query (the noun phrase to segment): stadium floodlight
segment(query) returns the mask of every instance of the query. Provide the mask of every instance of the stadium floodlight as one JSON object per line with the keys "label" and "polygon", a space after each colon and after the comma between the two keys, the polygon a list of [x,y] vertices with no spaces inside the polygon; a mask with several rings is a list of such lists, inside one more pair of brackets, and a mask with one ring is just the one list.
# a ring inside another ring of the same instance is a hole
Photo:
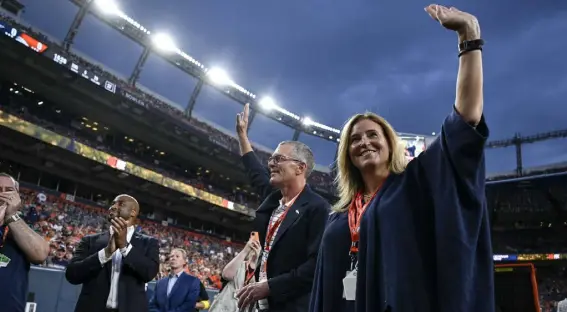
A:
{"label": "stadium floodlight", "polygon": [[262,109],[266,110],[270,110],[276,107],[275,101],[270,97],[263,97],[259,102],[260,105]]}
{"label": "stadium floodlight", "polygon": [[96,4],[99,10],[106,14],[112,15],[113,14],[117,14],[120,10],[117,4],[114,0],[95,0],[95,4]]}
{"label": "stadium floodlight", "polygon": [[307,126],[313,125],[313,120],[309,117],[304,117],[303,119],[303,123],[306,127]]}
{"label": "stadium floodlight", "polygon": [[219,85],[227,85],[231,83],[231,80],[228,75],[225,71],[219,68],[214,67],[210,69],[207,73],[208,78],[210,79],[212,83]]}
{"label": "stadium floodlight", "polygon": [[172,52],[176,50],[178,48],[177,47],[172,37],[167,34],[163,33],[158,33],[152,36],[152,41],[155,47],[160,50],[168,52]]}

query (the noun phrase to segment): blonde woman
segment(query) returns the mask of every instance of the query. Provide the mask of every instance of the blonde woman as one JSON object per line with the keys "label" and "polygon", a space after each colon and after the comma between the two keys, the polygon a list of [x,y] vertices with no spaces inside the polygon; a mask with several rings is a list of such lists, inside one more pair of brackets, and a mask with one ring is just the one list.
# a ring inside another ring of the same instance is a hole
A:
{"label": "blonde woman", "polygon": [[248,307],[239,310],[237,306],[238,302],[236,298],[236,292],[243,287],[255,281],[255,271],[259,255],[262,249],[256,234],[253,232],[250,239],[242,251],[225,266],[222,272],[222,276],[228,283],[215,298],[208,312],[235,312],[242,311],[251,312],[255,311],[254,307]]}
{"label": "blonde woman", "polygon": [[337,159],[337,181],[340,197],[325,231],[319,255],[310,308],[311,312],[380,312],[384,311],[405,312],[489,312],[494,311],[493,267],[488,216],[484,194],[485,169],[483,148],[489,131],[483,119],[482,64],[480,32],[476,17],[459,10],[431,4],[425,10],[446,28],[457,32],[460,44],[456,102],[451,112],[444,122],[439,136],[423,153],[407,164],[403,147],[395,131],[387,121],[373,113],[359,114],[349,119],[342,130]]}

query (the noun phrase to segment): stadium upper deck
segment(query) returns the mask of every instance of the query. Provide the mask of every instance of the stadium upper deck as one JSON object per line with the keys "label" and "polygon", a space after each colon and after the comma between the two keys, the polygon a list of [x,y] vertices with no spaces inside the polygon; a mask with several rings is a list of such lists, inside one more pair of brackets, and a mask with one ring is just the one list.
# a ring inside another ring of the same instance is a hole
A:
{"label": "stadium upper deck", "polygon": [[[234,137],[209,124],[190,117],[190,104],[184,112],[179,107],[144,88],[136,83],[136,72],[126,81],[99,65],[73,52],[66,51],[74,35],[68,36],[65,41],[61,44],[56,40],[38,32],[9,16],[4,16],[2,26],[7,36],[27,46],[51,60],[77,75],[69,78],[81,77],[99,87],[100,92],[121,96],[123,105],[126,100],[130,105],[134,104],[139,110],[144,108],[153,114],[160,114],[173,120],[176,126],[174,131],[178,132],[200,132],[206,136],[210,142],[233,153],[238,155],[238,145]],[[150,41],[150,32],[115,7],[110,6],[110,15],[106,15],[97,10],[90,10],[90,6],[85,6],[81,10],[69,33],[73,35],[81,19],[79,15],[91,12],[111,25],[130,37],[134,36],[140,42],[146,46],[146,55],[152,49],[156,49],[154,41]],[[217,79],[221,74],[216,70],[208,70],[201,64],[175,47],[171,47],[179,59],[167,59],[177,66],[185,66],[185,71],[189,71],[188,62],[198,67],[202,72],[198,76],[203,83],[210,83],[220,88]],[[409,135],[401,134],[407,144],[407,152],[409,157],[417,155],[424,149],[431,137]],[[310,183],[315,185],[321,192],[328,193],[332,188],[331,177],[328,173],[327,168],[319,169]],[[225,77],[222,92],[232,97],[243,89]],[[254,102],[255,96],[248,95],[247,101],[236,100],[241,103],[248,102]],[[259,155],[265,159],[269,151],[258,149]],[[308,122],[309,126],[323,128],[324,125]],[[276,120],[283,122],[282,116],[272,115]],[[305,132],[305,124],[301,124],[300,130]],[[263,113],[270,114],[278,110],[270,110]],[[170,53],[161,55],[166,58],[171,57]],[[220,157],[222,153],[216,153],[214,157]],[[159,38],[164,39],[162,35],[155,35]],[[78,4],[84,3],[80,1],[73,1]],[[193,96],[191,105],[195,105]],[[226,168],[227,172],[233,168]],[[257,104],[261,106],[261,100]]]}
{"label": "stadium upper deck", "polygon": [[[122,95],[126,99],[135,104],[148,108],[158,109],[177,121],[179,125],[185,128],[189,127],[200,132],[207,134],[210,141],[236,154],[238,153],[238,145],[234,137],[208,124],[194,118],[188,119],[173,103],[168,103],[163,99],[140,86],[134,87],[124,80],[110,73],[99,65],[93,64],[83,57],[70,53],[64,52],[55,40],[35,31],[28,26],[18,23],[11,17],[5,15],[5,25],[1,25],[10,37],[30,47],[35,51],[45,55],[57,63],[66,66],[69,70],[74,72],[109,92]],[[425,137],[403,134],[402,138],[407,141],[408,151],[408,156],[416,155],[426,147]],[[318,166],[312,182],[319,186],[321,190],[328,192],[331,187],[331,178],[328,174],[328,168]],[[266,150],[258,149],[260,156],[266,159],[269,154]]]}
{"label": "stadium upper deck", "polygon": [[[69,56],[69,47],[85,14],[91,13],[121,33],[145,47],[137,65],[130,78],[126,79],[88,58],[76,51],[71,52],[105,73],[96,72],[96,83],[109,91],[121,94],[139,105],[154,105],[166,110],[172,115],[187,121],[183,116],[190,117],[198,95],[203,84],[208,84],[239,103],[251,103],[253,108],[252,120],[256,112],[263,114],[277,122],[282,123],[296,130],[293,139],[298,139],[300,132],[336,142],[339,130],[313,121],[308,117],[301,117],[280,107],[271,98],[266,98],[256,101],[256,95],[235,83],[221,70],[217,68],[208,69],[189,55],[175,47],[171,38],[162,34],[151,35],[149,30],[117,8],[116,4],[111,1],[71,1],[81,7],[81,9],[72,25],[66,38],[61,44],[54,38],[41,34],[45,41],[51,42],[49,48],[45,47],[46,43],[42,41],[44,48],[40,52],[56,62],[67,67],[84,76],[88,79],[95,79],[90,76],[95,74],[90,70],[86,71],[78,64],[73,64]],[[150,52],[155,53],[183,71],[197,78],[198,83],[186,108],[182,109],[180,105],[173,103],[138,84],[137,80],[142,67]],[[431,137],[427,136],[399,133],[408,146],[408,155],[413,155],[424,149]],[[210,122],[206,122],[206,128],[214,128],[214,132],[222,132],[227,138],[214,142],[224,147],[231,149],[237,146],[235,138],[231,132],[220,128]],[[317,165],[316,170],[325,173],[329,172],[328,167]],[[263,152],[271,153],[271,150],[255,144],[257,148]],[[202,123],[192,117],[189,122]],[[137,94],[129,90],[142,91]]]}

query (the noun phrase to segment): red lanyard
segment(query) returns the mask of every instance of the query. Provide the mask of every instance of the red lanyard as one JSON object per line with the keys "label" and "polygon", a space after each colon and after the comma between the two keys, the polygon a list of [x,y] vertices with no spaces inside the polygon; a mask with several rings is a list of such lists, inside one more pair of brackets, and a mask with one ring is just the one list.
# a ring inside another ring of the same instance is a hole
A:
{"label": "red lanyard", "polygon": [[268,225],[267,233],[264,245],[264,250],[268,252],[270,251],[270,245],[272,241],[272,239],[275,233],[279,228],[289,210],[294,203],[301,192],[290,201],[286,204],[284,204],[284,207],[285,211],[279,216],[275,222],[270,222],[269,227]]}
{"label": "red lanyard", "polygon": [[254,276],[255,272],[255,270],[251,269],[247,264],[247,271],[245,281],[244,280],[244,285],[248,285],[250,281]]}
{"label": "red lanyard", "polygon": [[[270,252],[270,246],[273,242],[272,243],[272,239],[278,229],[285,218],[288,212],[293,205],[296,200],[302,192],[303,190],[299,193],[291,200],[286,204],[284,204],[285,211],[279,216],[275,222],[270,222],[268,227],[264,245],[264,252]],[[267,272],[267,259],[262,268],[264,272]]]}
{"label": "red lanyard", "polygon": [[363,204],[362,203],[363,197],[362,192],[358,192],[352,202],[349,208],[348,215],[348,221],[351,238],[351,243],[350,252],[351,256],[355,256],[358,251],[358,247],[360,224],[362,215],[369,204],[374,198],[382,187],[383,182],[377,189],[370,199]]}
{"label": "red lanyard", "polygon": [[286,216],[290,206],[289,207],[285,206],[285,210],[277,219],[277,220],[269,225],[267,235],[266,234],[265,246],[264,250],[268,252],[270,251],[270,244],[275,233],[285,218],[285,216]]}
{"label": "red lanyard", "polygon": [[349,208],[348,215],[348,221],[352,243],[350,249],[350,253],[357,253],[358,251],[359,232],[360,228],[361,217],[366,208],[371,201],[376,196],[377,192],[373,195],[371,199],[362,204],[363,194],[360,192],[356,194]]}

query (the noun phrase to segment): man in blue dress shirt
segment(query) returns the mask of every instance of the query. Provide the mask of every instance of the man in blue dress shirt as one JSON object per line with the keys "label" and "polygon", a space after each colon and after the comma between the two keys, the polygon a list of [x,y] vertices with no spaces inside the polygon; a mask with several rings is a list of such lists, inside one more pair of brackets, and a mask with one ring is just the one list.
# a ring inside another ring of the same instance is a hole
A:
{"label": "man in blue dress shirt", "polygon": [[181,249],[173,249],[169,257],[169,261],[171,272],[169,276],[158,281],[154,290],[154,295],[150,302],[149,312],[190,311],[194,311],[196,307],[200,291],[200,283],[199,279],[183,272],[187,263],[187,254],[185,250]]}

